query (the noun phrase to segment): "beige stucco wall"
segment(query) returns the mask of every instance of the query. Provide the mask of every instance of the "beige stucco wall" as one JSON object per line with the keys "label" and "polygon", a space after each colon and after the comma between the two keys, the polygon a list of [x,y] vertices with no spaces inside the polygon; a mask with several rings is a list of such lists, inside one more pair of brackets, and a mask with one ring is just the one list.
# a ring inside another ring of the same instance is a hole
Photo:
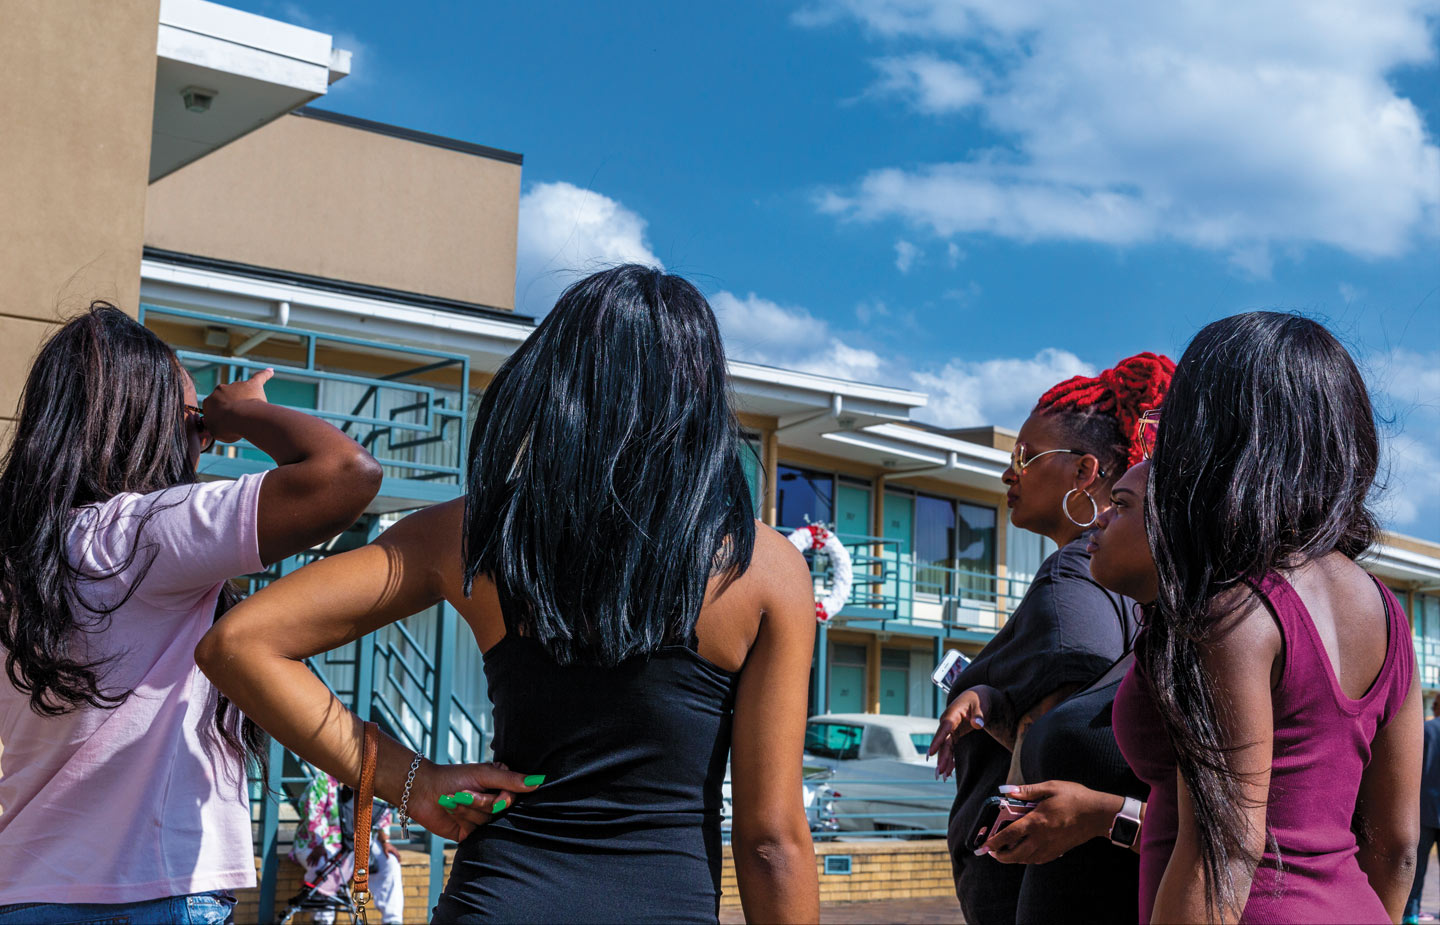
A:
{"label": "beige stucco wall", "polygon": [[150,186],[145,242],[158,248],[513,309],[516,238],[521,169],[519,165],[301,116],[285,116]]}
{"label": "beige stucco wall", "polygon": [[57,319],[83,307],[93,298],[106,298],[133,312],[138,296],[155,75],[159,0],[0,0],[0,163],[0,382],[0,438],[7,432],[30,359]]}

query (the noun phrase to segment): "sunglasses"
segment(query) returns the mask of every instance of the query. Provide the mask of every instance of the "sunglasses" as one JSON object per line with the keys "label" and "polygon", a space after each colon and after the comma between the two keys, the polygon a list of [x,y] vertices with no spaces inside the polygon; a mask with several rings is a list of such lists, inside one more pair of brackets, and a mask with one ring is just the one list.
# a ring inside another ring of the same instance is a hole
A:
{"label": "sunglasses", "polygon": [[1158,430],[1160,419],[1160,409],[1152,409],[1143,412],[1137,423],[1135,435],[1135,440],[1144,461],[1152,458],[1158,436]]}
{"label": "sunglasses", "polygon": [[194,405],[185,404],[183,407],[186,414],[187,423],[193,422],[199,434],[201,442],[201,453],[209,451],[215,444],[215,437],[206,429],[203,409]]}
{"label": "sunglasses", "polygon": [[[1037,460],[1045,456],[1053,454],[1091,455],[1083,451],[1071,449],[1057,449],[1042,451],[1029,456],[1031,449],[1025,442],[1017,442],[1011,450],[1011,466],[1018,476],[1023,474],[1027,468]],[[1106,477],[1103,469],[1097,467],[1097,476],[1101,478]]]}

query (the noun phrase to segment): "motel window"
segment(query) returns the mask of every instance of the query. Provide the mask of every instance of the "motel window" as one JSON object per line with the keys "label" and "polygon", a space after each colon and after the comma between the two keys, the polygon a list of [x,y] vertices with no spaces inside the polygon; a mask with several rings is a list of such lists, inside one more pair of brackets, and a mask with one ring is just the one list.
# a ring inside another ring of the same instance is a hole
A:
{"label": "motel window", "polygon": [[995,586],[997,516],[994,508],[937,496],[891,490],[886,495],[886,536],[900,541],[901,552],[911,551],[915,559],[915,593],[932,597],[955,596],[989,602],[994,600]]}
{"label": "motel window", "polygon": [[[1412,598],[1413,635],[1421,677],[1421,686],[1431,689],[1440,689],[1440,596],[1415,591]],[[1403,600],[1404,596],[1396,595]]]}
{"label": "motel window", "polygon": [[832,523],[834,518],[834,474],[786,465],[777,466],[777,518],[779,527],[800,528],[809,523]]}
{"label": "motel window", "polygon": [[1014,581],[1027,583],[1033,579],[1043,561],[1058,549],[1054,541],[1045,536],[1011,525],[1007,531],[1007,553],[1006,558],[1007,576]]}
{"label": "motel window", "polygon": [[955,553],[959,591],[963,596],[984,600],[992,600],[995,592],[994,577],[996,570],[996,543],[997,521],[995,508],[961,502],[957,502],[957,523]]}
{"label": "motel window", "polygon": [[872,489],[869,480],[830,472],[783,464],[777,467],[777,527],[798,528],[808,523],[822,523],[830,526],[847,541],[873,535],[871,509]]}
{"label": "motel window", "polygon": [[956,518],[955,503],[949,499],[919,495],[915,499],[913,551],[915,555],[917,592],[942,596],[955,590],[950,570],[954,568]]}

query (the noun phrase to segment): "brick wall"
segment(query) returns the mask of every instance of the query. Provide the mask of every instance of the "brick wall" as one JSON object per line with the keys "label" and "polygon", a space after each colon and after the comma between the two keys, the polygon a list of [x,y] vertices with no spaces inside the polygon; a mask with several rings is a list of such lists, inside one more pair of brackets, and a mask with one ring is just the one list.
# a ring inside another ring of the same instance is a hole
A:
{"label": "brick wall", "polygon": [[[906,841],[878,839],[867,841],[816,843],[821,903],[910,898],[942,898],[955,896],[950,858],[943,838]],[[722,880],[722,907],[738,907],[740,902],[730,849],[727,845]],[[847,856],[851,859],[851,874],[824,874],[826,855]]]}
{"label": "brick wall", "polygon": [[[946,898],[954,895],[949,856],[943,839],[906,841],[880,840],[816,844],[821,903],[911,898]],[[405,889],[406,923],[428,922],[428,856],[420,852],[401,850]],[[277,916],[288,898],[301,888],[301,869],[295,864],[282,860],[277,891]],[[731,851],[727,846],[722,874],[722,907],[731,908],[740,904]],[[236,917],[237,925],[255,925],[258,920],[258,890],[240,891]],[[826,855],[849,856],[851,873],[846,875],[824,873]],[[305,912],[291,921],[309,923],[311,916]],[[371,922],[378,922],[378,915],[370,915]]]}

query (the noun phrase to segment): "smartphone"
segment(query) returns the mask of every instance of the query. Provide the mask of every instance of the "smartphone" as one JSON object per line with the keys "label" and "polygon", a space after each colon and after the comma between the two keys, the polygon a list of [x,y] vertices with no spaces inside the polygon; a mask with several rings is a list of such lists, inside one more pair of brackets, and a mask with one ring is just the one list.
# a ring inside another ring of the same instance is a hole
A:
{"label": "smartphone", "polygon": [[970,659],[957,649],[950,649],[945,654],[938,666],[932,674],[932,681],[945,692],[949,693],[960,674],[970,665]]}
{"label": "smartphone", "polygon": [[978,854],[980,849],[989,838],[1019,819],[1035,808],[1036,803],[999,796],[990,797],[983,805],[975,826],[966,844],[971,851]]}

